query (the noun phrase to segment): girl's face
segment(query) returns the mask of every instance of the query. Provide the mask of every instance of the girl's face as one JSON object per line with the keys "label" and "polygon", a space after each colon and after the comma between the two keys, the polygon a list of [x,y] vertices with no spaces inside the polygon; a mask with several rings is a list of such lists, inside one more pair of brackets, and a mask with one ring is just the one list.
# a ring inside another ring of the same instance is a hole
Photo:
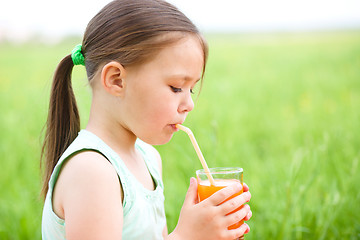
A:
{"label": "girl's face", "polygon": [[203,55],[203,51],[198,39],[192,36],[188,36],[174,44],[161,50],[159,54],[152,60],[139,66],[126,68],[125,86],[125,94],[123,98],[123,107],[120,118],[123,126],[142,140],[153,145],[163,144],[169,141],[176,130],[175,124],[180,124],[184,122],[188,113],[193,109],[194,105],[192,98],[192,90],[201,77],[204,62]]}

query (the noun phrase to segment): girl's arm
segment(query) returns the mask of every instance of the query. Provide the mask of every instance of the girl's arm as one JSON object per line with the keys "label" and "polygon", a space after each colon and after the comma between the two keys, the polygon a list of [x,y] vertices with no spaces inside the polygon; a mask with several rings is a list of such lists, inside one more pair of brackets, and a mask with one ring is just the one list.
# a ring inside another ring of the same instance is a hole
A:
{"label": "girl's arm", "polygon": [[53,199],[54,209],[59,216],[64,218],[66,222],[66,239],[70,240],[77,239],[121,239],[123,219],[122,204],[118,204],[122,201],[122,192],[120,183],[116,172],[108,160],[98,153],[90,151],[80,153],[76,155],[64,165],[55,187]]}

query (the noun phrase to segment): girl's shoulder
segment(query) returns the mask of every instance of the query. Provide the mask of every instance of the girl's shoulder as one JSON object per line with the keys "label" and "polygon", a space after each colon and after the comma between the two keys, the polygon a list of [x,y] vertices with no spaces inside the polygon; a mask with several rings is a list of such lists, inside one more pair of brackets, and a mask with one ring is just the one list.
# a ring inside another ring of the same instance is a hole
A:
{"label": "girl's shoulder", "polygon": [[[122,201],[122,194],[119,180],[116,172],[109,161],[102,155],[94,151],[83,151],[69,158],[64,164],[54,190],[53,203],[55,213],[64,219],[66,214],[67,234],[73,234],[75,236],[89,226],[93,227],[91,233],[96,235],[108,232],[103,229],[110,229],[115,225],[122,225],[122,219],[122,204],[118,204]],[[121,230],[118,235],[121,236]]]}
{"label": "girl's shoulder", "polygon": [[[120,202],[122,197],[121,189],[117,174],[111,163],[102,155],[100,153],[93,151],[83,151],[68,158],[61,168],[56,184],[53,195],[53,204],[55,213],[59,215],[59,217],[64,217],[63,206],[70,206],[75,209],[84,210],[84,212],[89,212],[89,209],[84,209],[88,206],[101,206],[105,199],[114,198],[118,196]],[[88,204],[82,204],[86,202]]]}
{"label": "girl's shoulder", "polygon": [[85,150],[68,157],[61,168],[61,175],[69,174],[78,179],[89,177],[101,177],[104,175],[110,175],[115,174],[116,177],[116,172],[112,165],[105,156],[98,152],[90,150]]}

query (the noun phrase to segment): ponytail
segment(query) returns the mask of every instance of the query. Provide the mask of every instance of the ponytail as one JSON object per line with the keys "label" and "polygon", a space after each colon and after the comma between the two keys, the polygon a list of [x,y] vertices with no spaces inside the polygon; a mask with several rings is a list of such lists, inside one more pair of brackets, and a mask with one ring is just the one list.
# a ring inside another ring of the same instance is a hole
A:
{"label": "ponytail", "polygon": [[45,198],[48,188],[48,183],[54,168],[62,154],[75,138],[80,130],[80,121],[79,114],[74,94],[71,83],[71,75],[74,64],[70,54],[60,62],[55,72],[52,85],[50,99],[48,116],[46,124],[46,129],[45,136],[42,148],[41,159],[41,167],[43,170],[43,178],[41,195]]}

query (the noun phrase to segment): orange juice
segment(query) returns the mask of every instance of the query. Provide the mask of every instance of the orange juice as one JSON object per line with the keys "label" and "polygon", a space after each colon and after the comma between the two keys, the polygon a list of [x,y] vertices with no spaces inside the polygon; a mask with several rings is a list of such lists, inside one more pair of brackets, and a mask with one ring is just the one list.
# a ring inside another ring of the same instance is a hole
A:
{"label": "orange juice", "polygon": [[[232,179],[224,179],[220,180],[215,180],[215,185],[211,185],[209,181],[207,180],[199,181],[198,179],[198,191],[199,201],[202,201],[210,196],[219,190],[234,183],[235,182],[240,182],[240,180]],[[243,224],[243,220],[239,222],[228,227],[228,229],[235,229],[239,227]],[[233,195],[230,198],[226,199],[228,200],[235,197],[239,195],[244,191],[242,190],[237,193]],[[242,208],[243,205],[229,213],[230,214],[237,211]]]}

